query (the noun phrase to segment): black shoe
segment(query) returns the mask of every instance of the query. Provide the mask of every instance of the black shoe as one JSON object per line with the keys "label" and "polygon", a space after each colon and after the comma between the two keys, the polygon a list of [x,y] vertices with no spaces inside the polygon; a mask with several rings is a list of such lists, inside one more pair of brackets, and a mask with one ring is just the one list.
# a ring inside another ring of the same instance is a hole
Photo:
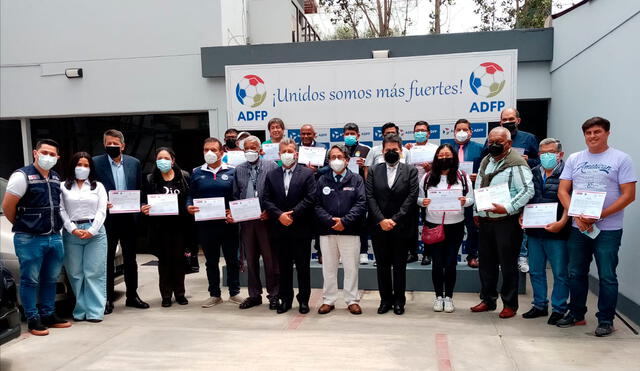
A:
{"label": "black shoe", "polygon": [[247,297],[239,306],[240,309],[248,309],[262,304],[262,298],[260,297]]}
{"label": "black shoe", "polygon": [[604,323],[600,323],[596,329],[595,332],[595,336],[598,337],[603,337],[611,335],[615,330],[612,324]]}
{"label": "black shoe", "polygon": [[562,313],[556,312],[552,312],[547,322],[547,324],[552,325],[557,325],[558,321],[563,318],[564,315]]}
{"label": "black shoe", "polygon": [[148,309],[150,305],[140,299],[139,296],[135,295],[137,296],[131,298],[127,298],[125,304],[128,307],[132,307],[142,309]]}
{"label": "black shoe", "polygon": [[31,334],[38,336],[44,336],[49,334],[47,327],[43,325],[39,317],[38,318],[32,319],[28,320],[28,329]]}
{"label": "black shoe", "polygon": [[102,319],[87,319],[87,322],[93,323],[97,323],[102,322]]}
{"label": "black shoe", "polygon": [[292,308],[292,306],[291,302],[287,302],[283,301],[278,305],[277,309],[277,313],[280,314],[286,313],[288,311]]}
{"label": "black shoe", "polygon": [[384,314],[388,312],[392,307],[390,304],[386,303],[381,303],[377,311],[378,314]]}
{"label": "black shoe", "polygon": [[393,308],[393,312],[397,315],[401,315],[404,314],[405,311],[404,306],[403,304],[395,304]]}
{"label": "black shoe", "polygon": [[269,310],[277,310],[278,306],[278,299],[274,297],[269,299]]}
{"label": "black shoe", "polygon": [[426,265],[430,265],[432,261],[431,260],[429,256],[424,255],[421,261],[421,265],[426,266]]}
{"label": "black shoe", "polygon": [[542,310],[542,309],[537,308],[534,306],[527,312],[523,314],[522,315],[523,318],[527,319],[531,319],[540,317],[544,317],[548,316],[548,310],[546,309]]}
{"label": "black shoe", "polygon": [[163,298],[162,301],[161,306],[164,307],[171,307],[172,305],[172,303],[171,298]]}
{"label": "black shoe", "polygon": [[416,254],[409,254],[408,258],[407,259],[407,263],[412,263],[418,261],[418,255]]}
{"label": "black shoe", "polygon": [[569,312],[561,319],[557,321],[556,326],[557,326],[561,328],[566,328],[575,326],[586,325],[586,321],[582,318],[575,318],[571,312]]}
{"label": "black shoe", "polygon": [[175,298],[176,302],[180,305],[187,305],[189,303],[188,301],[184,295],[180,296],[176,296]]}
{"label": "black shoe", "polygon": [[107,301],[105,307],[104,314],[107,315],[112,313],[113,312],[114,306],[112,301]]}
{"label": "black shoe", "polygon": [[41,320],[42,324],[50,328],[66,328],[71,327],[71,323],[59,317],[54,313],[51,315],[46,317],[42,317]]}
{"label": "black shoe", "polygon": [[306,303],[300,303],[299,306],[299,313],[304,314],[305,314],[309,313],[310,309],[308,304]]}

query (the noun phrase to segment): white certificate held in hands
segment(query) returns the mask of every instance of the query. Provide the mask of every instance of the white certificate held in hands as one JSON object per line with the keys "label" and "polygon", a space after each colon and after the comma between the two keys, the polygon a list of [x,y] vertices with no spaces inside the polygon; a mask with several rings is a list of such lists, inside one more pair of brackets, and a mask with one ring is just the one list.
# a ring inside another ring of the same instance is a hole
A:
{"label": "white certificate held in hands", "polygon": [[244,151],[227,151],[225,155],[227,164],[235,167],[245,162],[246,162],[246,157],[245,159]]}
{"label": "white certificate held in hands", "polygon": [[573,190],[570,205],[568,212],[568,216],[582,216],[590,218],[599,219],[601,215],[602,210],[606,195],[606,192],[587,191],[579,190]]}
{"label": "white certificate held in hands", "polygon": [[518,153],[518,154],[523,155],[525,154],[525,148],[516,147],[512,147],[512,149]]}
{"label": "white certificate held in hands", "polygon": [[499,205],[506,206],[512,201],[507,183],[502,183],[502,184],[476,189],[474,191],[475,199],[475,203],[478,211],[482,211],[489,210],[494,208],[494,203]]}
{"label": "white certificate held in hands", "polygon": [[459,163],[459,170],[461,170],[465,172],[466,174],[471,175],[473,172],[473,167],[474,163],[471,161],[465,161]]}
{"label": "white certificate held in hands", "polygon": [[358,160],[361,158],[357,157],[351,157],[348,164],[348,169],[354,173],[357,174],[359,173],[359,169]]}
{"label": "white certificate held in hands", "polygon": [[226,213],[225,202],[224,197],[216,197],[214,198],[202,198],[193,200],[193,206],[199,207],[199,211],[194,214],[195,221],[218,220],[226,218]]}
{"label": "white certificate held in hands", "polygon": [[524,207],[523,216],[523,228],[544,228],[549,224],[557,221],[557,213],[558,203],[540,203],[536,204],[529,204]]}
{"label": "white certificate held in hands", "polygon": [[427,163],[433,162],[435,154],[437,147],[428,145],[424,145],[420,146],[415,145],[410,148],[409,154],[410,164],[416,164]]}
{"label": "white certificate held in hands", "polygon": [[149,213],[150,216],[177,215],[179,214],[178,201],[178,194],[148,194],[147,199],[148,205],[151,206]]}
{"label": "white certificate held in hands", "polygon": [[431,200],[428,209],[429,211],[448,212],[453,212],[455,211],[460,212],[462,208],[459,197],[462,197],[462,190],[458,189],[428,189],[428,198]]}
{"label": "white certificate held in hands", "polygon": [[125,213],[135,213],[140,212],[140,190],[110,190],[109,193],[109,202],[114,206],[108,211],[112,214]]}
{"label": "white certificate held in hands", "polygon": [[262,144],[262,149],[264,153],[263,159],[266,160],[275,160],[274,161],[279,159],[279,143],[266,143]]}
{"label": "white certificate held in hands", "polygon": [[250,198],[247,199],[232,201],[229,203],[231,212],[231,215],[234,220],[234,222],[238,222],[259,219],[262,212],[260,207],[260,203],[258,198]]}
{"label": "white certificate held in hands", "polygon": [[310,147],[300,146],[299,149],[298,162],[305,165],[309,164],[315,166],[323,166],[325,162],[326,149],[323,147]]}

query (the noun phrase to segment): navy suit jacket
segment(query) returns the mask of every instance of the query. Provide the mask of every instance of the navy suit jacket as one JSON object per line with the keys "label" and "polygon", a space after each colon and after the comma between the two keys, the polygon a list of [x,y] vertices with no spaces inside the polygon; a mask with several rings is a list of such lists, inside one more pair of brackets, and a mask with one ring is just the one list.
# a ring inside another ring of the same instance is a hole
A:
{"label": "navy suit jacket", "polygon": [[[96,180],[103,184],[107,192],[116,189],[110,162],[108,154],[104,154],[93,157],[96,175]],[[141,165],[139,160],[131,156],[125,155],[123,153],[123,163],[127,189],[130,190],[141,190]]]}

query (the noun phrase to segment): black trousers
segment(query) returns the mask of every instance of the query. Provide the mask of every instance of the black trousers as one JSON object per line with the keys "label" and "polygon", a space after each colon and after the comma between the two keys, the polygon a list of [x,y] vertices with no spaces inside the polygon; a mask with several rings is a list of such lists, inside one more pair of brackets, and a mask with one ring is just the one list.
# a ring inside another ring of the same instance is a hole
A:
{"label": "black trousers", "polygon": [[478,257],[478,228],[475,224],[473,217],[473,207],[468,207],[464,209],[465,218],[464,222],[466,229],[467,233],[466,246],[467,261]]}
{"label": "black trousers", "polygon": [[518,214],[498,221],[484,219],[480,219],[479,250],[479,274],[481,282],[481,299],[490,306],[494,307],[498,298],[497,285],[500,272],[502,273],[502,286],[500,294],[505,307],[518,310],[518,288],[519,272],[517,264],[523,233],[518,221]]}
{"label": "black trousers", "polygon": [[159,287],[162,299],[171,299],[172,294],[176,297],[185,296],[185,286],[184,255],[185,251],[184,242],[184,235],[169,226],[163,229],[154,229],[155,235],[153,239],[155,241],[158,259]]}
{"label": "black trousers", "polygon": [[[453,297],[453,292],[455,287],[457,271],[456,272],[458,251],[464,236],[464,222],[460,222],[453,224],[445,224],[444,228],[445,232],[445,240],[435,244],[430,245],[432,257],[432,279],[436,296],[447,297]],[[432,228],[437,225],[432,223],[427,223],[428,228]]]}
{"label": "black trousers", "polygon": [[312,236],[301,236],[284,231],[280,228],[272,229],[272,244],[275,248],[277,252],[280,273],[279,288],[279,297],[285,302],[292,303],[294,295],[293,284],[293,267],[295,263],[297,273],[298,287],[298,293],[297,298],[300,303],[308,304],[311,292],[310,283],[310,271],[311,245]]}
{"label": "black trousers", "polygon": [[[372,241],[377,267],[377,276],[379,291],[382,303],[404,305],[406,301],[405,293],[406,287],[406,274],[407,256],[409,249],[413,249],[415,245],[415,236],[408,232],[400,233],[394,230],[386,232],[381,230],[372,232]],[[410,231],[414,231],[411,227]]]}
{"label": "black trousers", "polygon": [[220,220],[197,222],[198,230],[199,240],[204,252],[206,260],[206,270],[208,282],[208,290],[211,297],[221,297],[219,261],[221,247],[224,256],[227,270],[227,285],[229,289],[229,295],[234,296],[240,293],[239,270],[239,243],[238,228],[237,224],[228,224]]}
{"label": "black trousers", "polygon": [[137,216],[133,214],[108,214],[104,224],[106,230],[108,243],[107,260],[107,301],[115,301],[114,288],[115,270],[114,263],[115,255],[118,243],[120,243],[122,251],[124,266],[124,276],[126,287],[126,298],[135,298],[137,294],[138,280],[138,268],[136,260],[136,240],[138,232],[137,227]]}

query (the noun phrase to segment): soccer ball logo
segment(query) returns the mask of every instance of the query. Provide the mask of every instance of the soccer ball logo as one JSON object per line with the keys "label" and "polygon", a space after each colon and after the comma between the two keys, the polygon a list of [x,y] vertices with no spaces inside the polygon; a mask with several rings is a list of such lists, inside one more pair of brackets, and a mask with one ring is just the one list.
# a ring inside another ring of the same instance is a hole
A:
{"label": "soccer ball logo", "polygon": [[263,79],[256,75],[245,75],[241,81],[237,83],[235,91],[238,101],[245,106],[256,107],[263,103],[266,97],[266,91]]}
{"label": "soccer ball logo", "polygon": [[471,73],[469,82],[472,90],[475,94],[483,97],[490,98],[499,94],[504,87],[505,83],[504,72],[503,68],[498,64],[491,62],[484,62]]}

